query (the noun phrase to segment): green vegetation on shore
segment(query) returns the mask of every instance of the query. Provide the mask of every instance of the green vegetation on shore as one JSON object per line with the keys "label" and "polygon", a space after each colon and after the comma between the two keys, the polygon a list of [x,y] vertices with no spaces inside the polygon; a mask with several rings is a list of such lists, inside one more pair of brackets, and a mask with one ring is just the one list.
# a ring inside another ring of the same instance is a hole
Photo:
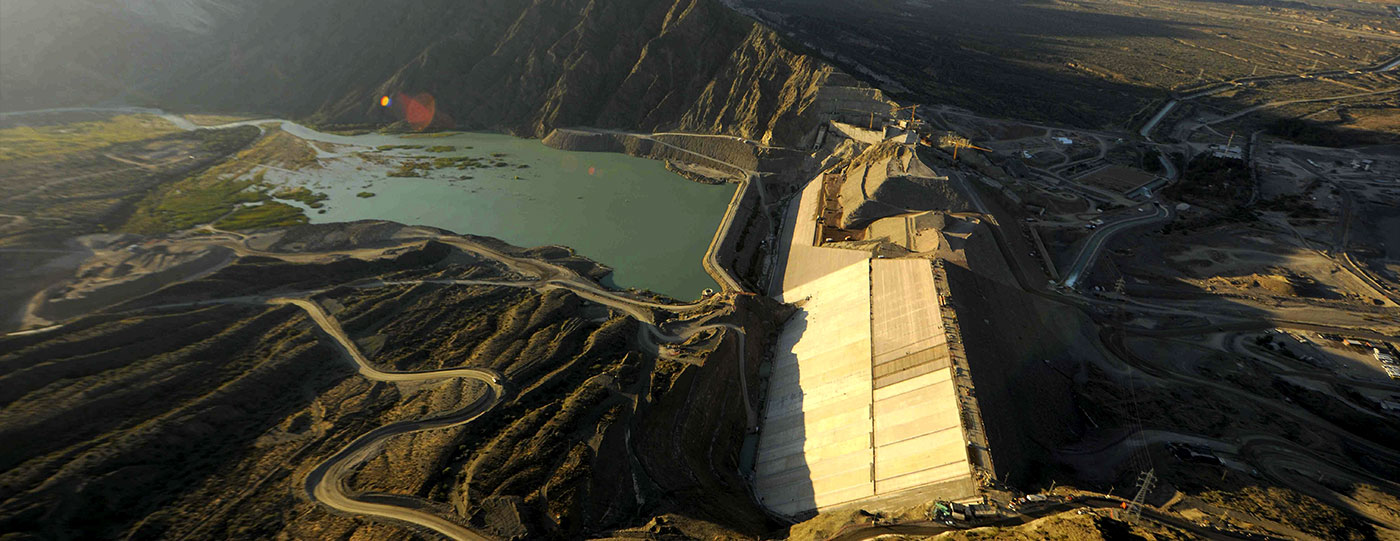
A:
{"label": "green vegetation on shore", "polygon": [[120,115],[102,121],[82,122],[37,127],[21,126],[0,130],[0,161],[29,158],[94,149],[116,144],[142,140],[180,131],[177,127],[161,118],[151,115]]}
{"label": "green vegetation on shore", "polygon": [[423,176],[421,171],[432,168],[431,162],[416,160],[407,160],[400,163],[397,168],[388,172],[386,176],[397,178],[417,178]]}
{"label": "green vegetation on shore", "polygon": [[[424,171],[452,168],[460,170],[466,170],[476,168],[498,168],[513,167],[521,169],[528,168],[527,164],[511,164],[503,160],[465,156],[456,157],[441,157],[431,158],[425,157],[410,159],[400,162],[396,168],[388,172],[387,176],[397,178],[419,178],[424,176]],[[493,157],[498,158],[506,155],[501,153],[493,153]]]}
{"label": "green vegetation on shore", "polygon": [[[261,172],[249,176],[257,166],[263,165],[295,170],[317,166],[316,152],[302,140],[280,130],[272,130],[250,147],[228,160],[193,176],[160,187],[139,202],[133,215],[121,229],[144,234],[155,234],[181,230],[218,221],[220,227],[231,229],[293,225],[306,222],[297,207],[273,202],[274,197],[299,201],[310,205],[317,204],[326,197],[303,188],[282,190],[276,194],[269,194]],[[238,208],[251,203],[263,203],[256,207]],[[251,127],[238,129],[257,130]]]}
{"label": "green vegetation on shore", "polygon": [[299,208],[283,203],[275,201],[269,201],[258,205],[241,207],[214,223],[215,228],[230,230],[265,228],[304,224],[309,221]]}
{"label": "green vegetation on shore", "polygon": [[283,188],[271,194],[274,198],[300,202],[314,209],[323,207],[323,201],[330,197],[323,193],[313,192],[309,189],[305,187],[297,187],[293,188]]}

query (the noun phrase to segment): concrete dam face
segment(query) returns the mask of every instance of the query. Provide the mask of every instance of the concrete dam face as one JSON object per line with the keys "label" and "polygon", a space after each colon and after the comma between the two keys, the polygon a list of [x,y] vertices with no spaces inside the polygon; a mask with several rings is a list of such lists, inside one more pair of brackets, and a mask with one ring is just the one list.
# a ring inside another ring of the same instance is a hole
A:
{"label": "concrete dam face", "polygon": [[971,446],[982,437],[956,327],[944,305],[948,287],[940,267],[931,259],[879,259],[864,251],[813,246],[817,238],[816,210],[821,204],[821,182],[811,182],[789,210],[787,228],[791,242],[783,248],[781,277],[774,290],[781,301],[798,304],[801,311],[788,323],[779,339],[762,416],[754,475],[757,494],[765,507],[794,518],[845,505],[969,499],[979,497],[978,469],[990,469],[989,461]]}

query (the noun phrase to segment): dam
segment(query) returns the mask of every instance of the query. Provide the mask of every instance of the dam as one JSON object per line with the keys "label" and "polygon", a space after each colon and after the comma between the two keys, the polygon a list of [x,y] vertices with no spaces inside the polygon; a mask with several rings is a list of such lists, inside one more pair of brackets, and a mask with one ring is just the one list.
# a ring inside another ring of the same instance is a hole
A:
{"label": "dam", "polygon": [[946,306],[947,284],[938,261],[926,258],[876,259],[867,251],[816,246],[820,230],[816,221],[822,197],[822,182],[813,180],[789,206],[772,294],[801,308],[780,334],[770,374],[752,475],[759,502],[776,513],[796,518],[846,505],[919,503],[935,500],[968,500],[980,497],[980,479],[990,478],[991,461],[982,451],[986,447],[953,312]]}

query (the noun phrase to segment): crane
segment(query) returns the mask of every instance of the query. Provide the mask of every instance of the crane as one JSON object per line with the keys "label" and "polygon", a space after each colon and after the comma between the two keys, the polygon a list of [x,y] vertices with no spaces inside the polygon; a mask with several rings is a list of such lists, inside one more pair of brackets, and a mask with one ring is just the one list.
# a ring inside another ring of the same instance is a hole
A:
{"label": "crane", "polygon": [[974,145],[970,140],[960,136],[950,134],[942,138],[941,143],[944,146],[953,146],[953,160],[957,159],[958,150],[961,148],[967,148],[979,150],[986,152],[991,152],[990,149],[985,148]]}
{"label": "crane", "polygon": [[897,117],[900,111],[907,109],[910,111],[910,119],[909,119],[911,123],[915,121],[915,111],[918,105],[911,105],[909,106],[901,107],[893,109],[892,116]]}

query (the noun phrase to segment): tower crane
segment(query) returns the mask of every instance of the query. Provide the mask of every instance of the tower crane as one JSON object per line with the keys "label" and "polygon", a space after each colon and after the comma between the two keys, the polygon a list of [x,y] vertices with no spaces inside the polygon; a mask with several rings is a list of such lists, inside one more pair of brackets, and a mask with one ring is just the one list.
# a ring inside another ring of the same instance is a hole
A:
{"label": "tower crane", "polygon": [[991,149],[989,149],[977,146],[970,143],[963,145],[956,145],[954,148],[953,160],[957,160],[958,147],[964,147],[972,149],[979,150],[986,152],[991,152]]}
{"label": "tower crane", "polygon": [[893,109],[892,116],[897,118],[900,112],[906,109],[910,110],[910,117],[909,119],[912,124],[915,120],[915,111],[918,105],[911,105],[909,106],[901,107]]}
{"label": "tower crane", "polygon": [[953,147],[953,160],[957,159],[958,150],[961,148],[967,148],[984,151],[985,152],[993,152],[989,149],[977,146],[967,139],[959,136],[948,136],[943,139],[942,143]]}

